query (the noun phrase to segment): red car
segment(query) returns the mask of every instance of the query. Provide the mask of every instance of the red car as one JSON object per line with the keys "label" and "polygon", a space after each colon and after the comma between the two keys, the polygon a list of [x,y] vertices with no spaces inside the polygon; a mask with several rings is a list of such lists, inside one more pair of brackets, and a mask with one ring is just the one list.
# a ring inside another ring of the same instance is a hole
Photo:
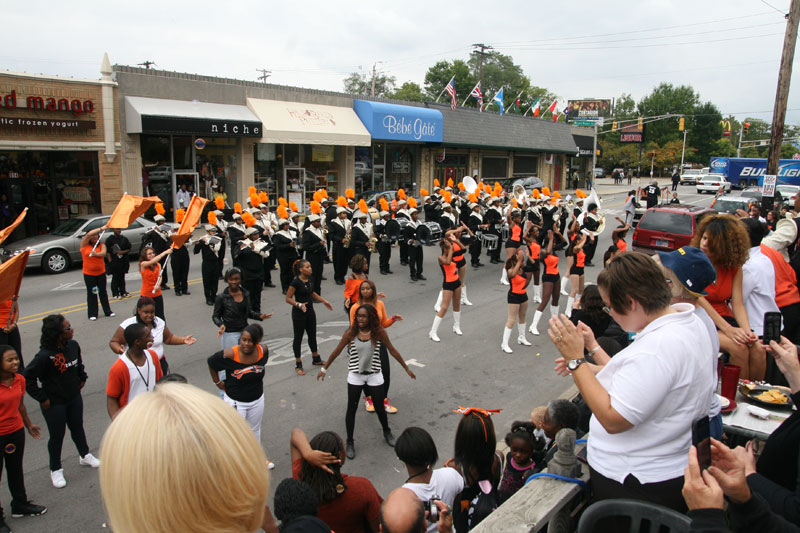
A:
{"label": "red car", "polygon": [[717,212],[709,208],[690,205],[675,204],[650,208],[645,212],[633,234],[633,250],[651,254],[660,251],[671,251],[689,244],[702,218]]}

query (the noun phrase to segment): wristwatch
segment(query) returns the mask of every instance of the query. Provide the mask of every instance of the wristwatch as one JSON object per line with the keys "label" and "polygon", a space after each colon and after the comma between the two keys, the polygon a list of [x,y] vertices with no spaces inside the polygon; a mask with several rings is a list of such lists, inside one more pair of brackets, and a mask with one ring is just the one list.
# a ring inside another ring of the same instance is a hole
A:
{"label": "wristwatch", "polygon": [[586,358],[577,358],[579,359],[574,359],[569,361],[567,365],[569,371],[573,372],[582,364],[586,362]]}

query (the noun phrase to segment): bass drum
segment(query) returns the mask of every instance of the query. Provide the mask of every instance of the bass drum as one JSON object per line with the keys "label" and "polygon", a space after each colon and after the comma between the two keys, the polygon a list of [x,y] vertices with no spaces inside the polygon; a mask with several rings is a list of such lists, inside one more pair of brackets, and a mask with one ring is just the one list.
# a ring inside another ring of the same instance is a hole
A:
{"label": "bass drum", "polygon": [[407,219],[402,217],[400,218],[394,218],[386,222],[386,235],[390,238],[391,242],[397,242],[402,233],[403,229],[411,222]]}
{"label": "bass drum", "polygon": [[430,246],[442,239],[442,230],[440,225],[435,222],[426,222],[419,225],[416,232],[417,238],[423,245]]}

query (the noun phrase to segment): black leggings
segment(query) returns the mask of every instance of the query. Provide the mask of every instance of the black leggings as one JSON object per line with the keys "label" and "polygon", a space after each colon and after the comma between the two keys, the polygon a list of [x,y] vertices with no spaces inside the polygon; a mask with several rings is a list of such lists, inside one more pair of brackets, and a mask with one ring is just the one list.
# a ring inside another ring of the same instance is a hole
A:
{"label": "black leggings", "polygon": [[110,307],[106,290],[106,273],[95,276],[84,274],[84,280],[87,292],[87,311],[90,318],[98,316],[98,298],[106,316],[110,315],[112,311]]}
{"label": "black leggings", "polygon": [[383,385],[378,386],[358,385],[353,385],[348,383],[348,401],[346,415],[346,422],[347,440],[352,442],[355,423],[355,418],[362,392],[367,396],[371,396],[376,413],[384,431],[389,430],[388,420],[384,407],[384,389]]}
{"label": "black leggings", "polygon": [[69,428],[71,437],[76,446],[80,457],[84,457],[89,451],[83,424],[83,401],[80,393],[66,403],[62,404],[51,404],[49,409],[41,409],[47,425],[49,434],[48,446],[50,470],[55,471],[62,468],[61,457],[63,442],[67,426]]}
{"label": "black leggings", "polygon": [[164,305],[163,294],[153,297],[155,308],[155,315],[165,321]]}
{"label": "black leggings", "polygon": [[316,325],[316,317],[313,304],[306,304],[306,313],[297,307],[292,307],[292,317],[294,337],[293,340],[293,351],[296,359],[300,359],[301,355],[301,347],[304,331],[307,335],[309,348],[312,354],[317,354]]}
{"label": "black leggings", "polygon": [[15,504],[23,504],[28,501],[24,482],[23,461],[25,442],[25,429],[22,428],[12,433],[4,435],[0,435],[0,454],[2,454],[2,459],[0,462],[0,475],[4,464],[6,470],[9,489],[12,496],[12,506]]}

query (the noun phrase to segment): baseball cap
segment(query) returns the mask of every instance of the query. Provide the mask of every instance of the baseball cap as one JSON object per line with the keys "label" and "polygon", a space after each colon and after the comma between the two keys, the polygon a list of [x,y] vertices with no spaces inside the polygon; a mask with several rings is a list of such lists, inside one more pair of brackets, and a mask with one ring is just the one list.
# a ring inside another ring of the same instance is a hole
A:
{"label": "baseball cap", "polygon": [[706,288],[716,280],[716,272],[712,264],[703,251],[695,247],[685,246],[671,252],[658,252],[662,264],[673,271],[681,284],[691,293],[698,296],[707,296]]}

